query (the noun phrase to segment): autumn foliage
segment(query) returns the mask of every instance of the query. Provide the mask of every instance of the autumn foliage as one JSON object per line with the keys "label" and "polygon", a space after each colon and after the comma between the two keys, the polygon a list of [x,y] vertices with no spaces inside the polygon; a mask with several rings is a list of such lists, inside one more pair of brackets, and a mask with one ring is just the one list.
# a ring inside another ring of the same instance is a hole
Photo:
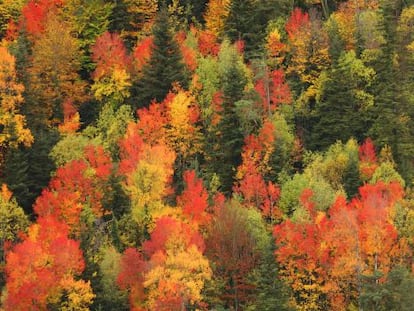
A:
{"label": "autumn foliage", "polygon": [[89,282],[74,279],[83,271],[85,266],[79,246],[79,242],[68,238],[69,227],[52,216],[38,218],[38,222],[30,227],[28,235],[23,242],[15,246],[7,255],[6,275],[7,279],[7,294],[4,306],[6,310],[41,310],[61,301],[64,291],[79,293],[79,298],[72,300],[70,295],[67,303],[68,307],[80,310],[85,310],[91,302],[94,296],[91,290]]}

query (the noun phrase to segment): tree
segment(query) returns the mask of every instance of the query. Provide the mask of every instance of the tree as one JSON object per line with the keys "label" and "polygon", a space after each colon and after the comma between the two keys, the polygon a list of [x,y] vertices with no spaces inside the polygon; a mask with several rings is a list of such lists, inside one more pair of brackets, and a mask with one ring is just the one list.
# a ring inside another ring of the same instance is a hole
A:
{"label": "tree", "polygon": [[62,0],[29,0],[26,4],[22,9],[23,21],[23,25],[32,40],[35,39],[44,32],[49,14],[57,14],[58,9],[62,6]]}
{"label": "tree", "polygon": [[90,48],[95,42],[98,37],[108,30],[110,22],[109,18],[115,4],[100,0],[91,0],[84,2],[81,0],[66,0],[63,9],[63,13],[65,17],[71,24],[79,40],[79,47],[82,52],[81,61],[81,66],[84,71],[84,75],[90,73],[94,68],[91,58]]}
{"label": "tree", "polygon": [[207,30],[216,36],[221,36],[224,29],[226,19],[229,13],[229,4],[232,2],[229,0],[210,0],[208,3],[206,12],[204,16],[205,21]]}
{"label": "tree", "polygon": [[182,208],[182,213],[188,220],[191,226],[194,226],[197,230],[199,226],[203,226],[207,225],[210,220],[210,216],[207,212],[208,206],[208,194],[206,190],[203,186],[202,180],[196,177],[196,171],[185,171],[183,178],[185,185],[183,192],[177,197],[177,205]]}
{"label": "tree", "polygon": [[4,305],[5,310],[45,309],[49,306],[56,305],[68,310],[87,310],[94,297],[89,283],[82,280],[75,280],[75,277],[80,275],[84,268],[82,253],[77,242],[68,238],[68,226],[58,221],[52,216],[38,218],[37,223],[30,226],[28,235],[23,242],[17,245],[6,255],[6,287],[7,293]]}
{"label": "tree", "polygon": [[192,229],[189,225],[170,217],[165,216],[158,219],[152,232],[150,239],[143,244],[143,252],[148,261],[143,261],[143,256],[134,249],[127,249],[121,260],[121,271],[118,278],[118,283],[124,288],[130,288],[130,299],[131,307],[138,310],[176,310],[194,307],[202,304],[202,297],[201,292],[205,281],[210,279],[211,273],[208,260],[203,256],[204,242],[200,234]]}
{"label": "tree", "polygon": [[20,145],[29,146],[33,143],[33,137],[29,129],[26,128],[26,120],[24,115],[20,114],[20,106],[24,100],[23,96],[24,86],[17,81],[17,77],[15,65],[15,57],[12,56],[5,47],[0,47],[0,128],[0,168],[1,164],[4,160],[5,153],[8,148],[16,148]]}
{"label": "tree", "polygon": [[129,88],[131,85],[131,79],[130,75],[131,67],[131,60],[119,35],[106,32],[97,38],[97,39],[91,50],[92,50],[92,60],[96,63],[96,67],[92,75],[94,82],[92,89],[97,100],[111,103],[112,105],[116,107],[124,102],[130,95]]}
{"label": "tree", "polygon": [[170,24],[168,14],[165,9],[159,11],[152,31],[153,37],[153,42],[151,56],[148,62],[143,68],[143,74],[141,78],[136,84],[133,97],[136,101],[135,105],[139,107],[147,107],[153,99],[158,102],[162,101],[171,89],[174,83],[178,83],[181,87],[186,88],[188,83],[187,78],[187,74],[177,42],[175,40],[170,28]]}
{"label": "tree", "polygon": [[209,149],[207,157],[208,161],[212,161],[211,165],[213,170],[219,177],[223,192],[228,193],[233,183],[234,171],[241,162],[241,150],[243,143],[243,134],[241,130],[239,120],[235,110],[235,103],[242,99],[245,93],[245,88],[248,82],[246,75],[247,70],[234,46],[230,46],[228,42],[223,42],[219,57],[219,68],[220,80],[222,92],[217,94],[220,101],[221,100],[218,114],[219,120],[212,135],[215,135],[216,144],[211,151]]}
{"label": "tree", "polygon": [[235,201],[227,202],[223,207],[217,207],[215,216],[211,224],[208,228],[206,243],[206,255],[213,264],[213,281],[209,289],[212,293],[210,299],[219,300],[214,304],[218,305],[222,304],[226,308],[232,308],[237,309],[242,308],[248,304],[254,291],[254,283],[249,279],[249,275],[258,264],[261,256],[258,246],[258,240],[250,228],[248,210],[242,207]]}
{"label": "tree", "polygon": [[31,102],[28,111],[32,122],[43,124],[59,124],[62,120],[62,104],[70,100],[77,108],[86,99],[85,94],[86,83],[81,80],[78,74],[80,67],[80,58],[79,45],[77,39],[73,37],[69,23],[60,20],[59,16],[51,12],[48,16],[44,31],[36,41],[33,47],[33,52],[32,61],[29,69],[30,83],[28,90],[34,102]]}
{"label": "tree", "polygon": [[332,67],[332,72],[325,76],[322,83],[321,94],[317,101],[314,113],[315,122],[307,145],[312,149],[324,149],[339,139],[344,142],[353,137],[360,141],[362,140],[369,127],[368,111],[374,104],[374,97],[370,92],[369,88],[375,76],[375,72],[372,68],[365,66],[363,62],[357,58],[354,50],[341,55],[336,66]]}
{"label": "tree", "polygon": [[69,227],[72,233],[78,234],[81,228],[81,213],[87,205],[93,212],[96,218],[102,217],[104,210],[103,204],[104,194],[108,192],[109,188],[108,182],[112,167],[112,163],[110,158],[104,151],[102,147],[87,146],[84,151],[83,159],[77,159],[67,163],[56,171],[55,175],[50,182],[48,188],[43,190],[41,195],[36,201],[34,208],[35,212],[40,216],[54,215],[60,221],[65,222]]}

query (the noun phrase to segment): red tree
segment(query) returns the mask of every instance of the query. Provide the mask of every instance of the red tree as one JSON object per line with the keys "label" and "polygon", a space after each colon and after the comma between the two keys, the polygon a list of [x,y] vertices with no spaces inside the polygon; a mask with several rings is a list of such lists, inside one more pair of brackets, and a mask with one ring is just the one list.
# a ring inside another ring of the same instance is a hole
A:
{"label": "red tree", "polygon": [[74,277],[80,275],[84,268],[84,263],[81,251],[79,247],[79,242],[72,240],[68,238],[69,229],[67,225],[58,221],[54,216],[47,216],[45,217],[39,217],[37,223],[30,227],[28,235],[23,242],[17,245],[7,254],[6,263],[6,284],[7,294],[4,306],[6,310],[46,310],[47,305],[58,300],[62,293],[62,290],[68,290],[67,285],[70,282],[74,287],[76,284],[88,287],[90,292],[89,284],[79,281],[75,281]]}

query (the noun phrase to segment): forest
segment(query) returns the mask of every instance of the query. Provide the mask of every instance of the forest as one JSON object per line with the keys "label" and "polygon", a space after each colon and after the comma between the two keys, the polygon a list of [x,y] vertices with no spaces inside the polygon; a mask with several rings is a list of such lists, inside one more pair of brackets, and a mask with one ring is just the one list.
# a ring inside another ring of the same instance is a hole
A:
{"label": "forest", "polygon": [[0,310],[25,311],[131,310],[136,311],[273,311],[411,311],[414,301],[414,0],[0,0]]}

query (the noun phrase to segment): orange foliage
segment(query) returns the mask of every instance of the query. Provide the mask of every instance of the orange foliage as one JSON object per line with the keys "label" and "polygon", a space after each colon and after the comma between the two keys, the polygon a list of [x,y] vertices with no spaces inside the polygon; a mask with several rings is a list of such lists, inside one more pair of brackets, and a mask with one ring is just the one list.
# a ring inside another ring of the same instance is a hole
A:
{"label": "orange foliage", "polygon": [[110,76],[114,70],[124,70],[128,72],[131,64],[131,60],[128,54],[124,44],[122,40],[118,34],[106,32],[97,38],[95,44],[91,47],[92,55],[92,59],[96,64],[96,68],[93,74],[94,79],[98,80],[105,76]]}
{"label": "orange foliage", "polygon": [[104,152],[102,147],[88,146],[85,150],[84,159],[74,160],[57,169],[55,176],[51,180],[47,189],[43,190],[42,194],[36,201],[34,207],[35,212],[40,216],[53,215],[58,219],[66,223],[75,232],[79,231],[80,214],[85,204],[89,204],[96,217],[100,217],[104,214],[102,203],[104,195],[108,190],[108,186],[107,182],[111,173],[112,168],[112,164],[109,156]]}
{"label": "orange foliage", "polygon": [[133,52],[133,63],[137,72],[141,72],[144,66],[149,60],[151,56],[152,47],[153,43],[153,37],[151,36],[145,38],[138,42]]}
{"label": "orange foliage", "polygon": [[23,24],[27,32],[31,35],[36,36],[40,34],[44,31],[45,25],[46,20],[49,13],[51,11],[62,6],[64,2],[63,0],[30,0],[22,10],[22,14],[24,18]]}
{"label": "orange foliage", "polygon": [[82,253],[79,247],[79,242],[69,239],[68,238],[69,229],[67,225],[59,221],[52,216],[38,217],[37,223],[31,226],[27,237],[22,243],[18,244],[7,254],[6,263],[6,280],[7,296],[4,304],[5,310],[46,310],[47,303],[59,297],[62,289],[67,287],[67,280],[72,280],[75,286],[77,282],[90,287],[82,281],[74,281],[74,277],[80,275],[84,268],[84,263]]}
{"label": "orange foliage", "polygon": [[303,298],[297,301],[298,306],[311,305],[317,306],[321,302],[320,298],[325,294],[331,310],[344,310],[349,302],[356,299],[359,294],[355,291],[360,274],[370,276],[379,271],[384,275],[380,281],[385,280],[387,274],[394,265],[400,263],[410,255],[403,240],[399,240],[397,231],[393,221],[395,204],[403,198],[404,192],[399,183],[385,184],[381,182],[374,185],[369,184],[359,188],[360,196],[353,199],[348,205],[344,197],[339,196],[328,212],[328,216],[315,210],[314,205],[310,200],[310,191],[304,192],[301,197],[301,201],[310,218],[304,222],[294,223],[290,219],[275,227],[274,234],[278,248],[276,252],[277,259],[281,265],[281,274],[297,294]]}
{"label": "orange foliage", "polygon": [[292,102],[292,98],[290,88],[288,84],[286,83],[283,70],[280,69],[270,72],[270,77],[260,79],[256,82],[255,89],[259,94],[261,99],[261,103],[264,111],[268,111],[272,112],[276,110],[281,104],[289,104]]}
{"label": "orange foliage", "polygon": [[207,224],[210,219],[210,215],[206,213],[208,206],[208,194],[206,190],[203,186],[202,180],[197,178],[195,171],[185,171],[183,178],[185,184],[185,188],[181,195],[177,197],[177,203],[183,210],[183,214],[187,217],[190,224],[195,226],[197,229],[199,225],[203,225]]}
{"label": "orange foliage", "polygon": [[213,33],[206,30],[204,31],[199,32],[198,41],[198,48],[200,52],[203,56],[211,55],[213,56],[217,56],[219,52],[220,48],[220,45],[219,45],[217,36]]}

